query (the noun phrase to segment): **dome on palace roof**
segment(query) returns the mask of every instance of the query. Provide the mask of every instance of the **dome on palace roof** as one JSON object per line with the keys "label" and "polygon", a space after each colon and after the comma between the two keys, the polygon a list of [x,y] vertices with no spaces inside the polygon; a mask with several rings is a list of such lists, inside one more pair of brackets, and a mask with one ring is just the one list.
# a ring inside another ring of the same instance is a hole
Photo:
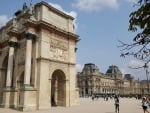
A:
{"label": "dome on palace roof", "polygon": [[114,65],[110,65],[112,66],[109,66],[108,70],[106,71],[106,75],[107,75],[114,78],[122,78],[122,74],[118,67]]}
{"label": "dome on palace roof", "polygon": [[99,73],[99,69],[95,64],[91,63],[88,63],[84,65],[84,67],[82,71],[83,73],[88,75],[91,74],[95,74],[93,73],[98,74]]}

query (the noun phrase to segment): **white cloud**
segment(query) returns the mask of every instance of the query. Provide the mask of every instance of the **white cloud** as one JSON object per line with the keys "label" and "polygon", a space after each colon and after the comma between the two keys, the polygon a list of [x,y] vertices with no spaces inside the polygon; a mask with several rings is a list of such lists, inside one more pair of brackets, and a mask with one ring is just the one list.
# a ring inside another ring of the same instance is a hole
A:
{"label": "white cloud", "polygon": [[81,72],[83,68],[83,65],[79,64],[76,64],[76,72]]}
{"label": "white cloud", "polygon": [[[141,80],[146,79],[146,73],[144,67],[143,69],[144,63],[144,62],[137,60],[131,60],[128,62],[122,67],[120,69],[123,74],[132,74],[130,75],[134,76],[135,79],[139,79],[138,78]],[[150,65],[147,66],[149,67],[148,70],[150,70]],[[136,68],[138,69],[133,69]]]}
{"label": "white cloud", "polygon": [[74,11],[72,11],[68,12],[63,9],[59,4],[51,3],[49,2],[50,5],[59,10],[67,14],[68,15],[69,15],[75,18],[77,17],[77,13]]}
{"label": "white cloud", "polygon": [[131,3],[136,3],[140,0],[124,0]]}
{"label": "white cloud", "polygon": [[144,64],[143,62],[136,60],[130,60],[130,62],[128,64],[129,67],[134,68],[142,67]]}
{"label": "white cloud", "polygon": [[63,12],[68,15],[72,16],[74,19],[73,24],[74,22],[75,29],[77,29],[77,22],[76,24],[77,18],[77,12],[73,11],[68,12],[63,9],[60,5],[53,3],[51,3],[49,2],[50,5],[59,10]]}
{"label": "white cloud", "polygon": [[51,3],[49,2],[50,5],[59,10],[64,12],[64,11],[60,5],[53,3]]}
{"label": "white cloud", "polygon": [[88,11],[98,11],[104,8],[108,8],[117,9],[119,5],[118,0],[77,0],[77,2],[73,4],[71,4],[75,7],[81,9],[79,10]]}
{"label": "white cloud", "polygon": [[6,24],[7,21],[8,23],[9,19],[7,16],[7,15],[0,15],[0,27]]}

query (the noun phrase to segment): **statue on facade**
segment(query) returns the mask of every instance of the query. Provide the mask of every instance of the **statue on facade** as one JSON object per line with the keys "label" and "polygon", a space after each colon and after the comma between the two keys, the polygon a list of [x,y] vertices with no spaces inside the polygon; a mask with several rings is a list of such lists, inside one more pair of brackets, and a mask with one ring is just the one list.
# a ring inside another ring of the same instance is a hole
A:
{"label": "statue on facade", "polygon": [[25,12],[29,11],[29,9],[27,5],[26,6],[26,2],[24,2],[22,9],[21,11],[20,9],[16,11],[14,15],[17,16],[23,13],[27,13]]}
{"label": "statue on facade", "polygon": [[13,27],[17,27],[17,22],[15,14],[13,17]]}
{"label": "statue on facade", "polygon": [[29,10],[29,9],[27,5],[25,1],[22,8],[23,13],[24,12],[25,12]]}

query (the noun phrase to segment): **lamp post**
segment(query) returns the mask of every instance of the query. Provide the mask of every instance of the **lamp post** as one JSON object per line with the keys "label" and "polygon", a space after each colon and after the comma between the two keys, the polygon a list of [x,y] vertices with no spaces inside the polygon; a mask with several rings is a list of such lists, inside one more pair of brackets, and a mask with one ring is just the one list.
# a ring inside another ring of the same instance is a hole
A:
{"label": "lamp post", "polygon": [[145,63],[144,68],[146,73],[147,85],[147,91],[149,95],[149,80],[148,76],[149,72],[148,71],[148,67],[147,63]]}

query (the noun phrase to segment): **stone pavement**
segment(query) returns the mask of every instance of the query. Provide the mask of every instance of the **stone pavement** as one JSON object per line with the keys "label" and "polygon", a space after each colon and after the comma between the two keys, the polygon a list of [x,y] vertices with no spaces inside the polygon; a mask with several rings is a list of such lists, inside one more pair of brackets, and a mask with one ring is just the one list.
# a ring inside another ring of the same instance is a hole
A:
{"label": "stone pavement", "polygon": [[[115,113],[115,111],[114,100],[112,99],[107,100],[109,101],[105,101],[103,100],[105,99],[101,98],[97,100],[92,101],[91,98],[81,98],[80,101],[80,105],[78,106],[66,107],[68,108],[64,107],[52,107],[52,109],[48,110],[43,110],[27,112],[28,113]],[[120,112],[118,113],[143,113],[143,111],[141,105],[141,100],[137,100],[134,98],[131,99],[127,98],[120,98]],[[22,113],[21,111],[17,111],[12,109],[8,109],[0,108],[0,113]],[[150,109],[148,109],[149,110],[150,112]]]}

